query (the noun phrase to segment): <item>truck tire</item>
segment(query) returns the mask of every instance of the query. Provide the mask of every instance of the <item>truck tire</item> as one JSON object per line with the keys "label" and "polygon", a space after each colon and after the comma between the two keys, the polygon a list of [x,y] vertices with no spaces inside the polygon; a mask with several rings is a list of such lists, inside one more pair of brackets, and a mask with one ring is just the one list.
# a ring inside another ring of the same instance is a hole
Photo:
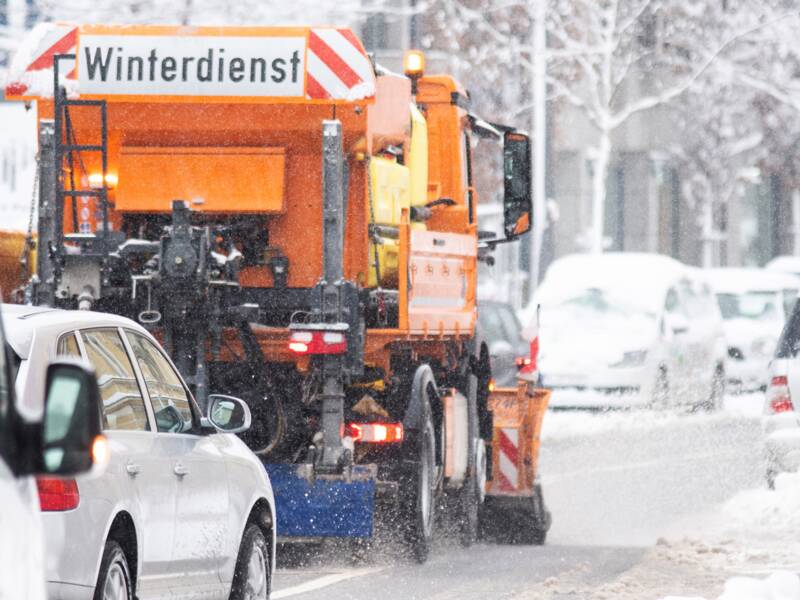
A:
{"label": "truck tire", "polygon": [[106,542],[102,558],[93,600],[133,600],[133,588],[127,559],[121,546],[115,541],[111,540]]}
{"label": "truck tire", "polygon": [[530,508],[525,517],[525,526],[521,529],[522,537],[521,542],[536,545],[542,545],[546,542],[546,537],[552,521],[552,517],[550,512],[546,507],[544,501],[541,484],[537,482],[534,487],[534,493],[530,501]]}
{"label": "truck tire", "polygon": [[482,497],[482,491],[479,486],[481,481],[485,482],[485,455],[482,465],[478,464],[477,445],[479,438],[479,431],[477,401],[477,393],[478,379],[473,375],[468,373],[465,393],[468,404],[468,431],[469,453],[466,478],[461,488],[458,492],[454,509],[459,535],[460,544],[465,547],[471,546],[478,539],[479,515],[479,509]]}
{"label": "truck tire", "polygon": [[[434,533],[437,480],[436,469],[436,436],[430,404],[426,396],[420,400],[421,411],[418,431],[414,432],[415,442],[409,445],[411,453],[407,462],[407,474],[402,483],[398,516],[398,524],[402,534],[402,540],[413,558],[420,563],[424,563],[429,555]],[[422,386],[422,395],[427,396],[427,386]]]}

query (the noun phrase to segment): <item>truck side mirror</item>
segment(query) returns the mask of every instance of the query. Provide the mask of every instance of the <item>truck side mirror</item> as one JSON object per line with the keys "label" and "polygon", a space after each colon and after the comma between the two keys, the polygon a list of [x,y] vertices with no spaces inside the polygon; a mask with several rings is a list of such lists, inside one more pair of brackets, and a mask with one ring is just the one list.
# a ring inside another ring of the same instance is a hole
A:
{"label": "truck side mirror", "polygon": [[69,476],[88,471],[95,463],[105,460],[108,454],[105,438],[102,434],[100,412],[100,393],[93,369],[77,361],[61,359],[50,364],[47,369],[44,414],[41,429],[41,454],[38,472],[42,474]]}
{"label": "truck side mirror", "polygon": [[531,154],[530,139],[526,134],[514,131],[505,131],[504,136],[503,154],[504,190],[504,231],[506,239],[514,239],[530,230],[532,221],[531,166]]}

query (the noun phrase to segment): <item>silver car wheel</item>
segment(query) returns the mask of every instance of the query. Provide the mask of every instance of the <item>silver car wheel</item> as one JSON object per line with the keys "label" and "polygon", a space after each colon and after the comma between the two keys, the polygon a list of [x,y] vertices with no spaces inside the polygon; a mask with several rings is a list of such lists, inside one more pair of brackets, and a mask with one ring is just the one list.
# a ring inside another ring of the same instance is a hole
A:
{"label": "silver car wheel", "polygon": [[245,587],[245,595],[246,600],[267,600],[268,596],[267,591],[267,568],[266,564],[267,558],[259,544],[254,544],[247,567],[247,577]]}
{"label": "silver car wheel", "polygon": [[107,572],[103,588],[103,600],[129,600],[130,596],[130,592],[128,588],[128,581],[122,565],[118,562],[114,562],[109,568]]}

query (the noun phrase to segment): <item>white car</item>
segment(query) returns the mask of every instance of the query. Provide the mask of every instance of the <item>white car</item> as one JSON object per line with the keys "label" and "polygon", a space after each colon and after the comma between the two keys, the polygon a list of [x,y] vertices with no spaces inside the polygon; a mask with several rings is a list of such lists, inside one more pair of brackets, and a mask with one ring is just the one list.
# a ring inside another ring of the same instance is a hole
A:
{"label": "white car", "polygon": [[795,306],[780,336],[775,355],[769,367],[769,383],[766,394],[763,421],[765,435],[767,482],[772,488],[776,474],[787,471],[793,472],[800,469],[800,393],[800,301]]}
{"label": "white car", "polygon": [[16,366],[7,352],[4,333],[0,325],[0,502],[0,599],[45,600],[44,534],[37,493],[43,486],[58,485],[62,477],[74,476],[95,467],[101,469],[106,447],[100,428],[99,409],[99,393],[94,376],[86,366],[61,361],[43,365],[42,378],[36,392],[25,395],[16,394],[12,382]]}
{"label": "white car", "polygon": [[734,389],[749,391],[766,388],[769,362],[774,354],[778,338],[800,290],[800,278],[779,272],[760,269],[732,268],[721,268],[705,271],[712,286],[722,315],[727,346],[726,373],[728,384]]}
{"label": "white car", "polygon": [[550,267],[534,298],[534,303],[540,306],[539,335],[540,346],[539,367],[544,387],[553,389],[550,406],[583,407],[617,407],[683,405],[716,408],[722,403],[725,347],[720,315],[709,286],[698,269],[689,268],[666,256],[636,253],[608,253],[595,255],[571,255],[555,261]]}
{"label": "white car", "polygon": [[256,456],[233,433],[248,428],[251,413],[241,399],[210,395],[208,417],[202,417],[182,378],[153,337],[136,323],[121,317],[84,311],[67,311],[7,305],[4,316],[9,344],[19,359],[17,387],[22,394],[40,393],[46,361],[55,356],[75,357],[91,363],[96,372],[102,400],[102,421],[111,456],[105,474],[85,481],[65,480],[39,493],[46,534],[48,597],[54,600],[84,598],[126,600],[153,598],[268,598],[275,559],[275,519],[273,494],[265,469]]}
{"label": "white car", "polygon": [[782,255],[774,258],[767,263],[764,268],[767,270],[789,274],[800,279],[800,256]]}

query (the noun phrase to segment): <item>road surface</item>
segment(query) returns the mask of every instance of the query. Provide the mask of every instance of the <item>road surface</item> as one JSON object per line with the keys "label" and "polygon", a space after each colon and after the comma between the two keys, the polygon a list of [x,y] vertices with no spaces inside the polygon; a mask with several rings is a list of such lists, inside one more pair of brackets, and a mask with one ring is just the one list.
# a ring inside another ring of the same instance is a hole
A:
{"label": "road surface", "polygon": [[[546,500],[553,514],[553,525],[545,547],[481,543],[466,550],[453,541],[443,541],[427,564],[420,566],[396,556],[386,544],[362,561],[326,558],[332,554],[349,555],[347,546],[296,547],[280,553],[272,598],[321,599],[467,599],[587,598],[596,590],[611,590],[610,595],[598,592],[597,598],[620,596],[613,587],[628,574],[647,572],[658,538],[691,532],[693,525],[738,491],[763,485],[760,426],[755,405],[749,416],[730,409],[714,415],[688,414],[617,413],[606,415],[561,412],[549,414],[540,463]],[[694,577],[686,572],[674,572],[675,579]],[[669,567],[648,570],[670,574]]]}

